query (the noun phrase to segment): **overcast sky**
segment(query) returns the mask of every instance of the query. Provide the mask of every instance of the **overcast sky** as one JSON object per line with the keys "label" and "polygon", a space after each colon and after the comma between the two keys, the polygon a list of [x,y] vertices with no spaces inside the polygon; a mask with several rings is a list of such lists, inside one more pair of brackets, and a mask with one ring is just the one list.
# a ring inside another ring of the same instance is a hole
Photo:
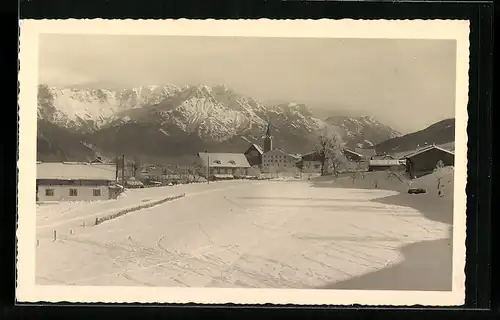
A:
{"label": "overcast sky", "polygon": [[292,38],[189,37],[157,36],[73,35],[43,35],[40,39],[40,83],[58,86],[93,85],[111,86],[119,88],[153,84],[225,84],[236,91],[265,102],[290,102],[305,103],[314,111],[323,116],[328,113],[336,114],[370,115],[402,132],[418,130],[442,119],[454,117],[455,86],[456,42],[451,40],[419,40]]}

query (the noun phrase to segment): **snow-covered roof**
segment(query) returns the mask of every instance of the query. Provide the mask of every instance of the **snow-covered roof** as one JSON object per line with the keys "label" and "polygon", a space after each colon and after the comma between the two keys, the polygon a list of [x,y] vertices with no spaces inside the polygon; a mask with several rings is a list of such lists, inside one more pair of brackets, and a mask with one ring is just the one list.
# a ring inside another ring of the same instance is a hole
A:
{"label": "snow-covered roof", "polygon": [[263,154],[263,150],[260,146],[256,144],[252,144],[252,146],[254,146],[257,151],[261,154]]}
{"label": "snow-covered roof", "polygon": [[412,153],[406,155],[402,158],[410,158],[415,156],[433,149],[437,149],[444,152],[449,154],[454,155],[454,152],[450,151],[435,145],[430,145],[426,147],[424,147],[422,148],[417,150]]}
{"label": "snow-covered roof", "polygon": [[356,148],[353,150],[358,154],[360,154],[364,156],[372,156],[376,155],[376,150],[374,149]]}
{"label": "snow-covered roof", "polygon": [[347,148],[343,148],[345,149],[342,151],[346,152],[356,155],[360,157],[364,157],[364,155],[362,154]]}
{"label": "snow-covered roof", "polygon": [[210,167],[221,167],[228,168],[226,167],[241,168],[247,168],[251,167],[246,157],[243,153],[211,153],[201,152],[197,154],[201,160],[203,165],[206,166],[208,163]]}
{"label": "snow-covered roof", "polygon": [[102,164],[100,163],[92,164],[84,162],[37,162],[36,168],[37,172],[37,179],[56,180],[106,180],[111,181],[116,179],[116,168],[114,164]]}
{"label": "snow-covered roof", "polygon": [[319,151],[312,151],[307,153],[306,153],[301,156],[302,161],[320,161],[321,159],[321,155],[320,157]]}

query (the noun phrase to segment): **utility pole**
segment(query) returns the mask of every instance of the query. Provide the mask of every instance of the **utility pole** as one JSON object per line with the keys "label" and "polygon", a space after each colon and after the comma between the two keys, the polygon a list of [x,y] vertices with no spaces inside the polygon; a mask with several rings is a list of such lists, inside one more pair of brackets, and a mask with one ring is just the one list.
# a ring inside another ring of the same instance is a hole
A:
{"label": "utility pole", "polygon": [[122,182],[124,188],[125,186],[125,156],[126,155],[122,154]]}
{"label": "utility pole", "polygon": [[117,154],[115,157],[115,181],[118,182],[119,172],[119,158]]}

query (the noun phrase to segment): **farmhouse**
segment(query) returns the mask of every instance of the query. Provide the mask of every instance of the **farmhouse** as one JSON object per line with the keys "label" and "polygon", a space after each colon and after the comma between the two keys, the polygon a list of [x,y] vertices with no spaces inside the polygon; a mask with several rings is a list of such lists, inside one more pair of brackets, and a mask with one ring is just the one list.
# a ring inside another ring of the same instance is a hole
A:
{"label": "farmhouse", "polygon": [[299,165],[305,173],[306,172],[317,173],[321,172],[321,156],[318,151],[313,151],[302,155],[301,160]]}
{"label": "farmhouse", "polygon": [[364,159],[366,157],[362,154],[357,152],[350,149],[344,148],[343,151],[343,153],[347,160],[352,161],[360,161]]}
{"label": "farmhouse", "polygon": [[374,156],[376,156],[376,151],[375,149],[359,148],[355,148],[354,151],[363,156],[363,160],[368,160],[372,158]]}
{"label": "farmhouse", "polygon": [[265,171],[272,172],[282,172],[295,170],[297,168],[296,165],[301,159],[297,157],[278,149],[274,149],[263,154],[262,157],[262,166]]}
{"label": "farmhouse", "polygon": [[437,167],[438,163],[442,163],[445,166],[454,166],[454,153],[450,151],[434,145],[430,145],[405,156],[403,158],[406,162],[406,170],[411,178],[419,177],[433,172],[433,170]]}
{"label": "farmhouse", "polygon": [[261,166],[262,164],[262,156],[263,152],[262,148],[258,145],[256,144],[252,144],[245,152],[244,154],[246,157],[248,161],[251,166]]}
{"label": "farmhouse", "polygon": [[[319,151],[313,151],[302,155],[301,161],[298,165],[304,172],[315,173],[321,173],[321,169],[322,157]],[[349,161],[345,161],[347,158],[343,150],[330,150],[329,153],[335,154],[335,158],[339,161],[338,166],[336,170],[342,170],[357,169],[362,162],[349,163]],[[325,164],[324,173],[328,173],[334,167],[334,163],[331,158],[326,160]]]}
{"label": "farmhouse", "polygon": [[397,159],[384,158],[382,159],[370,159],[368,162],[368,171],[404,171],[405,167],[405,162]]}
{"label": "farmhouse", "polygon": [[92,163],[80,162],[37,162],[37,176],[36,180],[37,196],[37,201],[78,201],[101,200],[110,199],[116,197],[117,192],[116,186],[117,172],[115,164]]}
{"label": "farmhouse", "polygon": [[200,152],[197,154],[199,162],[202,167],[202,174],[208,174],[208,176],[244,176],[248,175],[248,168],[251,167],[244,153],[216,153]]}

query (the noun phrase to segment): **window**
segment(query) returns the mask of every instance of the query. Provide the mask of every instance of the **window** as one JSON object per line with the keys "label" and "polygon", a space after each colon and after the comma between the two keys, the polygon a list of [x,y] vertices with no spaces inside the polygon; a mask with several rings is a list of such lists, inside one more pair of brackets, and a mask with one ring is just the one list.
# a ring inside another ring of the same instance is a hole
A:
{"label": "window", "polygon": [[96,196],[101,196],[101,190],[99,189],[93,189],[93,196],[98,197]]}
{"label": "window", "polygon": [[236,163],[234,160],[230,160],[229,163],[235,165]]}
{"label": "window", "polygon": [[69,196],[77,196],[77,189],[69,189]]}
{"label": "window", "polygon": [[217,164],[221,164],[221,161],[219,160],[214,160],[213,162]]}
{"label": "window", "polygon": [[54,189],[46,189],[45,192],[45,196],[54,196]]}

